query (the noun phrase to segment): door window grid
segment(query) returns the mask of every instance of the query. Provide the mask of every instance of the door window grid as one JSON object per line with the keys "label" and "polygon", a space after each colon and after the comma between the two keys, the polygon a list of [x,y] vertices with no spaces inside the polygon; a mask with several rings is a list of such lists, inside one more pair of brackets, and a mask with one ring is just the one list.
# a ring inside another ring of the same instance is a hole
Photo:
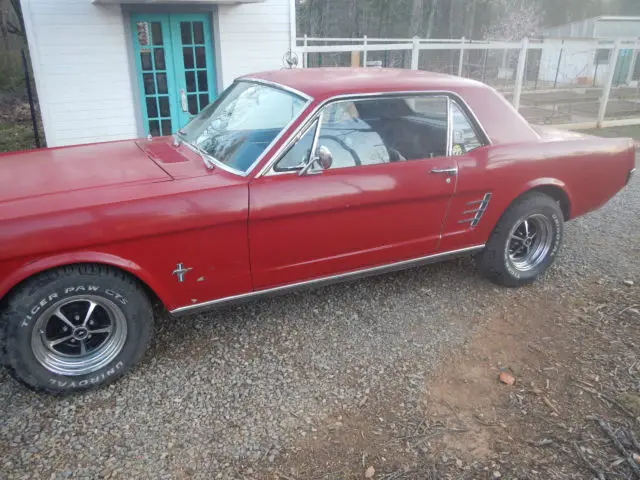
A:
{"label": "door window grid", "polygon": [[162,24],[158,22],[150,22],[150,28],[151,40],[150,45],[140,46],[140,57],[144,85],[145,107],[147,112],[148,126],[150,135],[154,136],[169,135],[172,129],[169,96],[167,85],[167,72],[164,39],[168,36],[163,34]]}
{"label": "door window grid", "polygon": [[191,115],[195,115],[209,103],[209,83],[204,30],[204,23],[201,21],[182,21],[180,24],[180,35],[182,43],[182,52],[184,64],[187,101],[188,110]]}

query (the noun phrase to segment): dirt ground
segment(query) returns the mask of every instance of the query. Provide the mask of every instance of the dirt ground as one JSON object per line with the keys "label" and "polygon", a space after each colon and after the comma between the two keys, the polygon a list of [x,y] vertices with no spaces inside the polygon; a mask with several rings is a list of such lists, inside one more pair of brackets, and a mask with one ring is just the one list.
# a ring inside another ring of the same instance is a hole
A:
{"label": "dirt ground", "polygon": [[[495,287],[478,275],[472,259],[464,259],[182,319],[161,320],[152,350],[141,366],[111,387],[69,399],[46,398],[25,390],[0,370],[0,478],[102,479],[109,478],[296,479],[592,479],[640,479],[640,350],[640,185],[637,179],[600,210],[566,224],[566,240],[557,263],[536,283],[520,290]],[[515,383],[508,386],[497,379],[501,373],[513,375]]]}
{"label": "dirt ground", "polygon": [[[394,418],[393,408],[380,411],[374,400],[369,409],[364,399],[360,415],[333,419],[324,435],[305,443],[274,471],[273,478],[362,478],[374,472],[373,478],[394,479],[479,479],[488,478],[529,479],[640,478],[640,375],[640,292],[637,286],[600,280],[580,287],[589,291],[588,302],[551,290],[542,295],[532,290],[526,291],[487,322],[461,351],[452,355],[433,377],[426,378],[421,417],[407,423],[405,418]],[[497,379],[503,371],[513,376],[516,384],[506,385]]]}
{"label": "dirt ground", "polygon": [[[464,347],[450,354],[435,373],[416,380],[424,382],[424,393],[420,407],[421,415],[411,419],[394,414],[393,399],[376,400],[375,393],[363,400],[360,413],[332,419],[325,432],[304,443],[273,470],[273,478],[297,478],[340,479],[346,478],[415,479],[640,479],[640,287],[636,281],[589,275],[570,284],[561,283],[522,289],[502,301],[480,325]],[[640,140],[640,127],[599,130],[601,136],[630,136]],[[504,373],[504,380],[514,379],[513,385],[504,384],[499,377]],[[640,256],[640,244],[633,249]]]}

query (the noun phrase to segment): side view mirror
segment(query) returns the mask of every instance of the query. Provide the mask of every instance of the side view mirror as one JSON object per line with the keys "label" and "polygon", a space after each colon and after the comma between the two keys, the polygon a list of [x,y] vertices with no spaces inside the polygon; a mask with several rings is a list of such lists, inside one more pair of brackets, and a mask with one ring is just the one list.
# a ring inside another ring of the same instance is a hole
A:
{"label": "side view mirror", "polygon": [[[325,170],[331,168],[333,161],[332,153],[326,146],[320,145],[317,149],[315,154],[312,158],[304,167],[299,174],[300,176],[305,175],[316,163],[320,168],[321,170]],[[319,173],[317,171],[311,173]]]}
{"label": "side view mirror", "polygon": [[326,146],[322,145],[318,147],[316,155],[316,161],[320,167],[324,170],[331,168],[333,160],[332,153]]}

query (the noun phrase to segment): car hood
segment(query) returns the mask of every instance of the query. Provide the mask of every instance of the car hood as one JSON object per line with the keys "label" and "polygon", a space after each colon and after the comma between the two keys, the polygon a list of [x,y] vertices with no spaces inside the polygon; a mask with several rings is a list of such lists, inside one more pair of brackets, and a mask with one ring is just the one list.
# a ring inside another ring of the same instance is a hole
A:
{"label": "car hood", "polygon": [[171,177],[145,154],[133,140],[98,144],[35,150],[0,155],[0,202],[10,201],[30,197],[43,196],[58,193],[100,188],[117,185],[147,183],[171,180]]}

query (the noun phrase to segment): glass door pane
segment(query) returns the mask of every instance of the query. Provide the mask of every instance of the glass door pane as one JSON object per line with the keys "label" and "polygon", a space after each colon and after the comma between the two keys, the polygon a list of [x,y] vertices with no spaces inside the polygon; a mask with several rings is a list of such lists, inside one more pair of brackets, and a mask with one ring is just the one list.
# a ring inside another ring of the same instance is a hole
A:
{"label": "glass door pane", "polygon": [[168,15],[154,15],[132,14],[132,20],[134,51],[140,88],[141,106],[145,133],[154,136],[172,135],[178,121],[177,113],[177,92],[174,79],[171,35]]}
{"label": "glass door pane", "polygon": [[172,14],[171,19],[172,36],[175,48],[176,81],[179,86],[181,97],[180,120],[180,127],[185,124],[215,98],[215,86],[213,46],[209,18],[207,14],[186,14],[182,15]]}

